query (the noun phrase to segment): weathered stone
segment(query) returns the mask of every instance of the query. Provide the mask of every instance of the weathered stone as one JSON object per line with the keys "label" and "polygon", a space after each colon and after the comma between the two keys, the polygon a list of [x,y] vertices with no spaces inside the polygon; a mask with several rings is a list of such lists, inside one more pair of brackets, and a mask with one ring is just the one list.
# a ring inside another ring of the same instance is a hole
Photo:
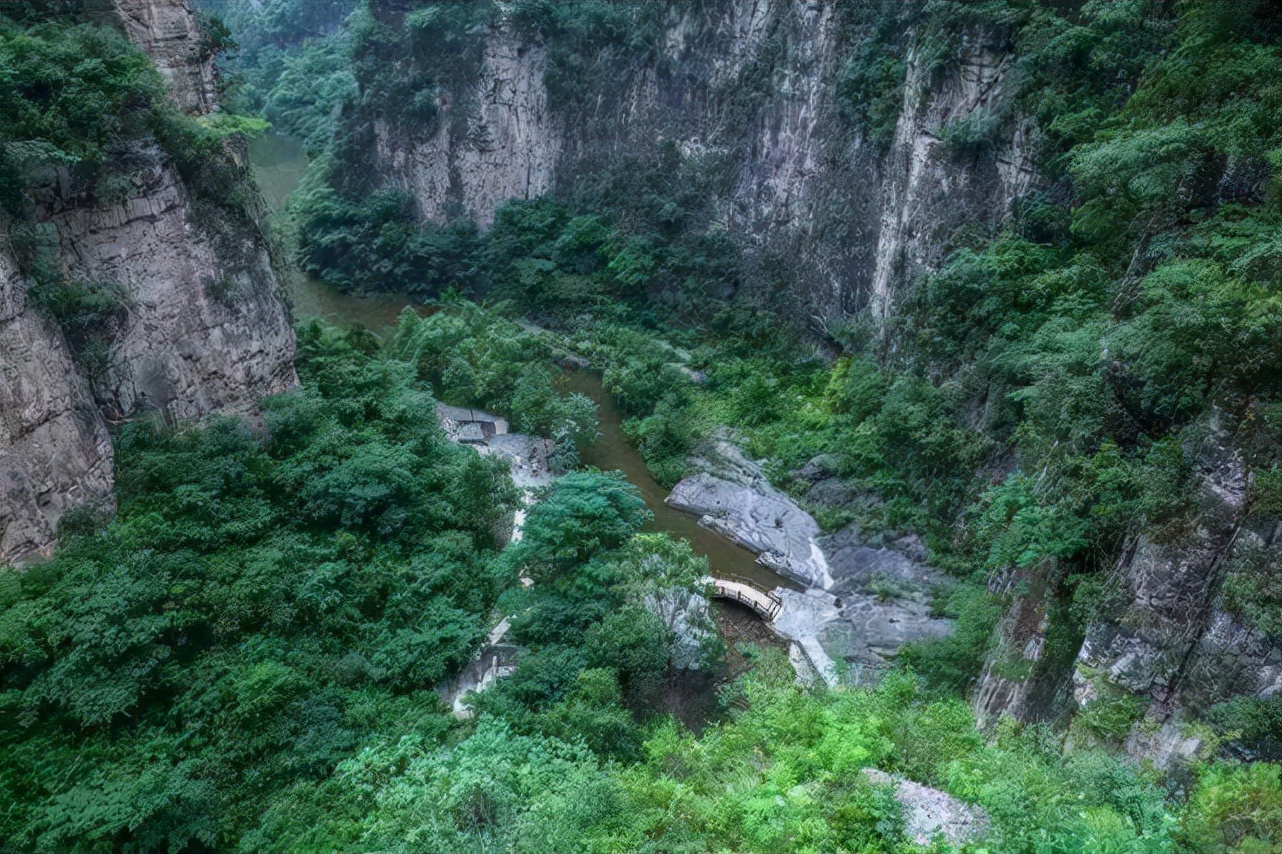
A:
{"label": "weathered stone", "polygon": [[[165,79],[174,102],[186,112],[204,114],[217,108],[217,75],[214,52],[210,50],[187,0],[110,0],[113,21],[123,28],[130,40],[150,56]],[[105,0],[96,0],[101,6]]]}
{"label": "weathered stone", "polygon": [[26,286],[4,244],[0,242],[0,561],[29,554],[51,543],[60,517],[69,509],[87,502],[110,500],[112,452],[106,426],[91,397],[86,382],[77,372],[61,332],[48,320],[39,316],[26,302]]}
{"label": "weathered stone", "polygon": [[124,417],[141,410],[161,409],[178,418],[191,418],[214,410],[249,410],[262,396],[286,390],[298,383],[293,367],[294,342],[292,322],[264,239],[252,221],[229,218],[207,206],[198,208],[171,164],[157,149],[148,153],[154,164],[132,199],[109,208],[57,202],[44,216],[56,229],[64,274],[73,281],[111,282],[122,291],[128,309],[111,336],[109,365],[104,376],[95,378],[94,392],[110,418]]}
{"label": "weathered stone", "polygon": [[[98,205],[73,187],[66,171],[50,170],[49,184],[33,193],[36,218],[56,234],[55,254],[69,281],[107,283],[117,288],[123,299],[122,313],[104,331],[109,349],[106,370],[90,382],[74,362],[61,332],[26,305],[25,287],[7,245],[0,245],[0,562],[49,546],[62,513],[89,501],[110,501],[112,455],[101,409],[112,419],[155,408],[182,419],[220,410],[248,411],[263,396],[295,386],[293,326],[265,239],[251,211],[233,213],[194,199],[166,154],[153,144],[133,152],[138,165],[130,197],[118,204]],[[120,28],[157,63],[178,106],[198,115],[216,109],[214,69],[193,15],[185,0],[79,0],[65,9]],[[235,151],[228,150],[228,169],[241,168]]]}
{"label": "weathered stone", "polygon": [[[900,122],[890,148],[867,140],[848,122],[834,93],[848,60],[849,33],[873,26],[874,5],[865,10],[833,0],[715,0],[711,2],[654,4],[659,28],[656,48],[597,80],[575,81],[588,90],[583,101],[560,105],[546,90],[547,49],[503,19],[485,34],[479,73],[466,89],[439,98],[434,122],[418,128],[384,120],[387,104],[352,112],[353,129],[375,125],[371,181],[409,191],[424,219],[445,220],[462,212],[487,225],[503,201],[538,197],[569,186],[581,175],[623,157],[648,156],[672,148],[696,168],[727,173],[711,214],[754,255],[786,257],[798,281],[799,304],[807,304],[821,326],[870,303],[884,315],[902,283],[941,262],[948,246],[940,236],[965,223],[1000,221],[1035,178],[1030,162],[1032,126],[1009,110],[1015,91],[1006,45],[974,33],[960,41],[958,62],[935,76],[915,54],[911,59]],[[953,150],[940,141],[943,127],[976,116],[993,118],[995,128],[982,156]],[[376,0],[371,7],[376,17],[394,23],[406,13],[403,0]],[[610,68],[618,58],[603,54],[597,67]],[[761,93],[745,111],[741,94]]]}
{"label": "weathered stone", "polygon": [[813,485],[823,481],[833,479],[839,467],[839,459],[833,454],[821,454],[810,459],[805,465],[790,474],[795,478]]}
{"label": "weathered stone", "polygon": [[819,481],[807,491],[804,497],[805,503],[813,507],[831,509],[836,509],[848,507],[854,502],[857,496],[856,492],[837,478],[828,478]]}
{"label": "weathered stone", "polygon": [[1270,655],[1250,632],[1235,626],[1232,619],[1216,610],[1215,601],[1223,569],[1236,543],[1248,489],[1247,470],[1230,440],[1231,432],[1216,413],[1206,422],[1203,439],[1184,449],[1198,471],[1197,516],[1181,536],[1159,540],[1145,535],[1136,536],[1125,550],[1116,570],[1128,605],[1115,619],[1090,626],[1078,657],[1079,674],[1075,679],[1078,697],[1084,697],[1083,684],[1092,673],[1104,674],[1112,683],[1151,700],[1150,714],[1163,721],[1195,697],[1190,695],[1189,675],[1207,671],[1206,662],[1216,660],[1215,671],[1230,657],[1258,661],[1256,677],[1243,679],[1239,673],[1221,683],[1221,689],[1202,693],[1222,696],[1234,680],[1253,694],[1272,681],[1268,669],[1259,670]]}
{"label": "weathered stone", "polygon": [[825,559],[816,541],[821,531],[817,523],[789,497],[772,486],[756,464],[746,459],[734,444],[723,438],[701,444],[690,462],[698,473],[679,482],[666,500],[669,505],[702,517],[701,523],[759,555],[761,562],[783,575],[809,587],[826,588],[830,583]]}
{"label": "weathered stone", "polygon": [[980,807],[969,805],[946,793],[876,769],[864,769],[864,776],[875,785],[894,785],[896,799],[902,807],[906,835],[914,844],[925,846],[940,838],[949,846],[959,846],[983,837],[989,831],[989,819]]}

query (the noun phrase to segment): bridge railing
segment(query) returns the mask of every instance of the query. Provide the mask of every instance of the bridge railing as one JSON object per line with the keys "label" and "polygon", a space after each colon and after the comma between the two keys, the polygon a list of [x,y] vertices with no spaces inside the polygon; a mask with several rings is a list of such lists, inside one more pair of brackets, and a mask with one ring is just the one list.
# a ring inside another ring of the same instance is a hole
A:
{"label": "bridge railing", "polygon": [[715,590],[718,597],[738,602],[750,608],[768,621],[772,621],[779,613],[783,606],[782,599],[775,592],[768,593],[747,589],[743,586],[732,582],[725,582],[719,579],[714,579]]}

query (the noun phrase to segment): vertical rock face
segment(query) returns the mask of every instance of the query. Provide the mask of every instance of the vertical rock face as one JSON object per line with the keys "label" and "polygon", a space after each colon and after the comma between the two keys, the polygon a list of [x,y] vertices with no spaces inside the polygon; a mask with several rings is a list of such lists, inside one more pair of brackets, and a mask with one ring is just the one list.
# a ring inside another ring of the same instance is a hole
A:
{"label": "vertical rock face", "polygon": [[[106,331],[106,366],[91,378],[76,363],[60,330],[27,303],[26,285],[6,244],[0,244],[0,561],[17,558],[50,545],[63,512],[110,495],[112,452],[104,421],[158,408],[179,419],[223,409],[247,410],[261,397],[295,385],[292,324],[265,240],[253,213],[200,200],[185,184],[171,159],[156,145],[146,145],[131,153],[137,165],[126,201],[102,205],[77,192],[61,177],[38,193],[35,219],[55,236],[53,250],[68,282],[108,283],[122,298],[122,309]],[[76,8],[88,18],[118,25],[154,60],[171,85],[171,95],[182,109],[198,115],[216,108],[214,72],[185,0],[90,0]],[[234,151],[227,152],[229,170],[243,169]]]}
{"label": "vertical rock face", "polygon": [[138,195],[121,204],[103,208],[74,205],[48,212],[48,220],[56,227],[65,274],[74,281],[111,282],[124,292],[126,309],[112,336],[108,366],[93,384],[100,404],[110,417],[118,418],[149,409],[163,409],[176,418],[190,418],[218,409],[246,410],[261,396],[287,389],[295,383],[291,321],[263,237],[252,222],[195,202],[171,166],[157,149]]}
{"label": "vertical rock face", "polygon": [[[940,260],[948,245],[942,238],[960,224],[1000,221],[1031,182],[1029,126],[1006,116],[1014,90],[1004,46],[977,33],[962,40],[956,60],[941,73],[910,61],[903,112],[889,148],[867,142],[843,115],[837,84],[849,50],[849,19],[861,15],[830,0],[714,0],[699,4],[666,4],[652,10],[658,30],[653,49],[620,59],[621,47],[603,51],[591,78],[571,81],[577,95],[548,92],[550,48],[503,18],[484,35],[484,59],[471,90],[438,98],[436,119],[427,127],[406,128],[375,120],[374,180],[412,193],[423,219],[437,221],[463,214],[487,225],[502,202],[569,190],[576,180],[626,156],[636,157],[671,143],[700,173],[726,175],[712,207],[713,226],[726,228],[752,251],[801,261],[802,302],[819,317],[838,318],[870,304],[884,315],[902,284]],[[994,130],[973,146],[944,142],[946,127],[988,122]],[[394,0],[376,0],[372,10],[385,23],[397,26],[406,9]],[[348,119],[366,122],[365,108],[392,115],[396,105],[366,105]]]}
{"label": "vertical rock face", "polygon": [[885,168],[879,232],[869,298],[875,316],[889,316],[899,286],[912,270],[936,267],[948,247],[950,230],[963,222],[995,221],[1008,214],[1014,201],[1028,191],[1036,175],[1030,161],[1032,122],[1009,121],[996,139],[970,144],[954,129],[954,141],[945,141],[947,129],[1000,121],[1013,95],[1008,66],[1013,58],[998,44],[980,35],[969,35],[964,41],[954,70],[932,87],[929,72],[920,55],[910,56],[904,103]]}
{"label": "vertical rock face", "polygon": [[1126,607],[1116,618],[1090,626],[1079,654],[1074,679],[1074,695],[1081,706],[1094,701],[1104,692],[1120,689],[1148,700],[1148,716],[1162,722],[1180,709],[1205,710],[1212,702],[1236,695],[1263,697],[1282,692],[1282,647],[1226,608],[1222,585],[1233,562],[1249,550],[1259,554],[1264,572],[1275,573],[1282,567],[1282,550],[1274,540],[1275,531],[1256,532],[1245,524],[1250,476],[1224,428],[1213,422],[1195,457],[1201,483],[1197,499],[1200,510],[1189,531],[1170,539],[1158,540],[1141,534],[1126,548],[1117,571]]}
{"label": "vertical rock face", "polygon": [[27,306],[25,284],[4,243],[0,243],[0,558],[31,552],[50,543],[58,519],[68,508],[110,496],[112,451],[105,423],[90,396],[86,382],[78,375],[61,332]]}
{"label": "vertical rock face", "polygon": [[215,50],[207,42],[187,0],[24,0],[26,5],[46,14],[71,15],[83,20],[119,29],[153,61],[168,85],[171,97],[180,109],[191,114],[211,112],[217,108],[217,73],[215,67]]}
{"label": "vertical rock face", "polygon": [[976,685],[973,704],[982,723],[1007,714],[1026,720],[1052,717],[1099,702],[1136,699],[1146,721],[1133,727],[1125,745],[1129,753],[1165,764],[1196,749],[1200,740],[1185,734],[1181,720],[1206,712],[1213,704],[1234,697],[1265,698],[1282,694],[1282,649],[1276,636],[1241,613],[1226,592],[1226,580],[1234,573],[1247,573],[1246,588],[1256,590],[1282,570],[1282,528],[1276,520],[1252,517],[1248,500],[1251,476],[1229,430],[1216,412],[1204,426],[1205,437],[1183,449],[1196,470],[1196,517],[1183,530],[1135,534],[1124,546],[1113,571],[1115,605],[1089,625],[1073,660],[1045,661],[1051,610],[1056,604],[1052,581],[1059,573],[1052,566],[1012,575],[993,592],[1011,594],[1012,603],[998,630],[998,647]]}
{"label": "vertical rock face", "polygon": [[543,83],[547,56],[541,46],[526,44],[500,31],[485,40],[482,72],[474,90],[456,104],[444,98],[436,105],[441,117],[434,132],[426,139],[397,139],[385,121],[375,128],[376,150],[381,173],[412,195],[423,218],[438,221],[461,213],[488,227],[495,210],[508,200],[537,198],[552,191],[554,172],[561,149],[560,131],[548,107],[548,92]]}
{"label": "vertical rock face", "polygon": [[[180,108],[189,113],[208,113],[217,108],[217,91],[213,52],[207,45],[197,25],[196,18],[186,0],[109,0],[111,12],[117,24],[123,27],[129,39],[151,57],[168,84],[173,99]],[[108,0],[97,0],[103,6]]]}

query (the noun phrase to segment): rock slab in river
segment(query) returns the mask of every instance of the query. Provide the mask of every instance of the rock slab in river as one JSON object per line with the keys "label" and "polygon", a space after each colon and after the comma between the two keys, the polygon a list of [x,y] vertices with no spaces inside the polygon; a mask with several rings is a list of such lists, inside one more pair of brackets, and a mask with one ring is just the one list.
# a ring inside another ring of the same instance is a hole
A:
{"label": "rock slab in river", "polygon": [[786,577],[812,588],[826,589],[831,583],[825,559],[815,540],[821,533],[818,523],[789,497],[772,486],[756,464],[746,459],[738,447],[722,436],[699,447],[690,462],[698,473],[679,482],[665,501],[670,506],[700,516],[702,524],[759,555],[759,562]]}

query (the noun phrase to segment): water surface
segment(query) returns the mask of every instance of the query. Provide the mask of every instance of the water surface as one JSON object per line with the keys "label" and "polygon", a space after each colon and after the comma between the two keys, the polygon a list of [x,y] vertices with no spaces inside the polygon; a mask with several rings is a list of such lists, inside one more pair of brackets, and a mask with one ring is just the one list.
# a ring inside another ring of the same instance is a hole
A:
{"label": "water surface", "polygon": [[565,384],[568,391],[583,393],[598,404],[600,435],[595,444],[583,453],[583,462],[604,471],[619,470],[639,489],[648,509],[654,514],[654,521],[647,527],[689,541],[695,553],[707,557],[712,574],[723,579],[741,581],[762,590],[768,591],[780,586],[800,590],[799,586],[757,563],[755,554],[715,532],[701,526],[696,517],[665,504],[669,492],[652,477],[641,454],[628,440],[622,429],[622,421],[612,397],[602,384],[599,373],[579,369],[570,374]]}
{"label": "water surface", "polygon": [[[340,324],[359,324],[380,336],[394,326],[401,312],[416,301],[403,295],[356,296],[343,293],[307,276],[291,265],[287,284],[296,319],[303,321],[317,318]],[[282,211],[290,194],[299,186],[307,170],[308,160],[302,143],[292,138],[274,135],[266,135],[250,142],[249,155],[254,174],[269,208],[276,215]]]}

